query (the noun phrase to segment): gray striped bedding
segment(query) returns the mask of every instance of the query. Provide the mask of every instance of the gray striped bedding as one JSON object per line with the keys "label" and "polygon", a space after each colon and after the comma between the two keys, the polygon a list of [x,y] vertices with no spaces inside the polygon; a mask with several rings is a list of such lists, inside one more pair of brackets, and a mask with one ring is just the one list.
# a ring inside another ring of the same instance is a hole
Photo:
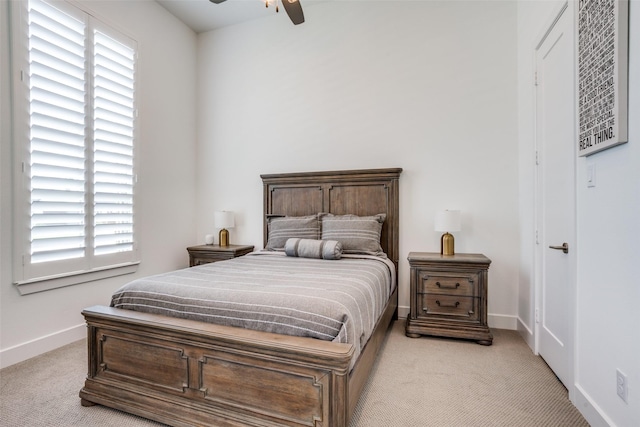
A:
{"label": "gray striped bedding", "polygon": [[363,255],[345,255],[339,260],[329,260],[289,257],[280,252],[261,251],[231,260],[207,264],[135,280],[113,293],[111,306],[121,308],[276,333],[354,344],[356,348],[355,360],[369,337],[395,286],[395,269],[393,263],[385,258]]}

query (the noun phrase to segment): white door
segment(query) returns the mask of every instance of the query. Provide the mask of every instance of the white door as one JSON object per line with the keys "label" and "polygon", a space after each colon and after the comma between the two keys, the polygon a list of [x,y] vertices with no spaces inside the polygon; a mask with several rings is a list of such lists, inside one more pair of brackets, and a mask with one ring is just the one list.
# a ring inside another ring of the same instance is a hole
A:
{"label": "white door", "polygon": [[565,7],[536,50],[536,136],[538,167],[537,193],[538,241],[536,324],[537,350],[557,376],[571,392],[573,380],[573,345],[575,302],[575,155],[576,137],[575,132],[574,37],[570,11]]}

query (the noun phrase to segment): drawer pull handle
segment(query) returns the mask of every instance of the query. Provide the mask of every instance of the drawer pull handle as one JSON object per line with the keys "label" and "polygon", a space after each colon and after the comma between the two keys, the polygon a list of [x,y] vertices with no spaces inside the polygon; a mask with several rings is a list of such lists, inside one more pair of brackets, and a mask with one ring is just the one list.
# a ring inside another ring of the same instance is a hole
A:
{"label": "drawer pull handle", "polygon": [[443,304],[438,300],[436,300],[436,304],[441,307],[448,307],[457,308],[459,305],[460,304],[459,301],[457,301],[453,304]]}
{"label": "drawer pull handle", "polygon": [[436,282],[436,286],[443,289],[457,289],[460,285],[460,283],[456,283],[455,286],[443,286],[440,282]]}

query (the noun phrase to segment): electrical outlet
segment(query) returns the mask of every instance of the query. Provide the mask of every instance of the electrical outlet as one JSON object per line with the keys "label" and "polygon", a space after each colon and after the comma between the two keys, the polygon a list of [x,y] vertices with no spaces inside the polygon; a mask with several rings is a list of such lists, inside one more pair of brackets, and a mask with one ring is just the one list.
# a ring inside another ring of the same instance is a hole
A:
{"label": "electrical outlet", "polygon": [[620,398],[625,402],[627,402],[628,390],[627,376],[620,371],[621,370],[616,370],[617,382],[616,387],[617,385],[617,393]]}

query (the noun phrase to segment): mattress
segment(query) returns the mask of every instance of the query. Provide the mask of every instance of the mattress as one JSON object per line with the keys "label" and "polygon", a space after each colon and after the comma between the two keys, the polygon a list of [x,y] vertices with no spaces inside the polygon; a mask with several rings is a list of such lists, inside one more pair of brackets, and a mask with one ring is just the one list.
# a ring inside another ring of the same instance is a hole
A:
{"label": "mattress", "polygon": [[355,344],[355,360],[369,338],[395,287],[395,267],[388,258],[364,255],[344,255],[340,260],[327,260],[290,257],[281,252],[259,251],[242,257],[138,279],[127,284],[113,294],[111,303],[113,307],[195,320],[281,334],[314,338],[336,342]]}

